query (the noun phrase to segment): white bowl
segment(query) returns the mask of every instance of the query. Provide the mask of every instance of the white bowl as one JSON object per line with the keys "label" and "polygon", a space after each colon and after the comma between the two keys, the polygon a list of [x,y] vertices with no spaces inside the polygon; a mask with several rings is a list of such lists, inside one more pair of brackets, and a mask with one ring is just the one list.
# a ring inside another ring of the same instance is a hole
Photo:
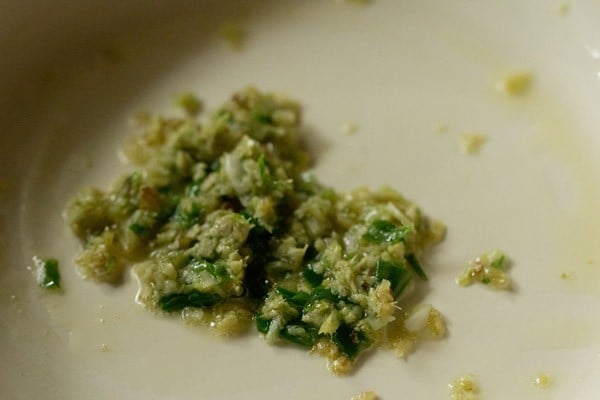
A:
{"label": "white bowl", "polygon": [[[448,396],[448,383],[467,372],[476,376],[484,399],[597,399],[600,394],[600,139],[600,28],[600,3],[592,1],[573,2],[567,13],[559,1],[408,1],[376,0],[366,7],[331,1],[205,1],[201,2],[89,1],[26,2],[14,0],[0,4],[0,308],[0,397],[8,399],[210,399],[321,398],[346,399],[363,390],[374,390],[383,398],[440,399]],[[133,130],[126,121],[139,111],[172,113],[171,96],[190,89],[204,99],[209,110],[247,84],[288,94],[305,104],[305,119],[317,160],[315,172],[324,182],[344,191],[359,185],[395,187],[448,225],[448,236],[426,263],[431,278],[423,300],[437,306],[446,317],[450,332],[445,340],[423,344],[404,361],[382,350],[364,358],[353,375],[344,379],[327,373],[324,361],[295,348],[268,346],[255,335],[225,341],[146,311],[134,303],[136,284],[132,279],[116,289],[80,280],[71,261],[79,246],[60,216],[66,202],[83,185],[107,186],[126,167],[119,161],[117,149]],[[480,287],[459,288],[454,281],[473,256],[493,247],[505,250],[513,261],[514,293],[496,292]],[[31,259],[35,255],[60,259],[64,290],[62,295],[46,293],[36,285]],[[496,91],[496,81],[518,71],[532,71],[532,88],[520,97]],[[232,51],[218,32],[225,23],[235,23],[248,33],[243,51]],[[488,138],[478,155],[461,154],[460,136],[477,131]],[[553,384],[542,390],[533,383],[542,372],[553,378]],[[340,127],[349,122],[357,124],[358,132],[347,136]]]}

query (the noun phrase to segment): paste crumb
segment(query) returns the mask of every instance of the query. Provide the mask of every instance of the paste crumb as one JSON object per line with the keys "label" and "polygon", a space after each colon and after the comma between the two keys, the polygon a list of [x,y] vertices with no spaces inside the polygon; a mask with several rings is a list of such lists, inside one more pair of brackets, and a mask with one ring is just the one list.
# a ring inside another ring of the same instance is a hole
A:
{"label": "paste crumb", "polygon": [[465,375],[458,378],[449,385],[450,393],[450,400],[478,400],[479,398],[480,389],[478,384],[473,376],[469,374],[470,375]]}
{"label": "paste crumb", "polygon": [[152,310],[178,315],[186,324],[205,327],[222,336],[238,335],[254,326],[265,342],[294,344],[327,358],[328,368],[336,374],[348,373],[362,353],[388,342],[394,350],[423,338],[444,337],[445,327],[440,313],[428,304],[404,315],[404,302],[418,285],[429,278],[420,262],[428,249],[444,238],[445,226],[424,214],[418,206],[388,186],[375,190],[360,188],[344,194],[322,184],[307,170],[311,161],[301,141],[301,105],[286,97],[249,88],[235,94],[202,123],[193,117],[171,118],[150,115],[141,134],[130,140],[124,152],[138,169],[117,180],[111,189],[85,188],[69,202],[65,215],[75,235],[82,241],[83,249],[74,261],[84,278],[117,285],[131,264],[140,286],[135,301]]}
{"label": "paste crumb", "polygon": [[557,8],[558,13],[562,16],[565,16],[569,14],[570,10],[570,3],[565,1],[564,1],[560,3]]}
{"label": "paste crumb", "polygon": [[365,391],[367,392],[363,392],[352,397],[351,400],[379,400],[379,398],[376,394],[375,392],[371,391]]}
{"label": "paste crumb", "polygon": [[486,136],[478,133],[473,133],[469,134],[465,134],[461,136],[460,141],[460,146],[461,150],[464,154],[471,155],[478,153],[487,140]]}
{"label": "paste crumb", "polygon": [[484,253],[471,262],[469,266],[464,272],[456,281],[461,286],[468,286],[476,282],[481,283],[495,289],[504,290],[511,290],[511,279],[508,273],[509,264],[505,254],[497,250],[492,250]]}
{"label": "paste crumb", "polygon": [[197,116],[201,112],[203,107],[202,103],[199,98],[192,93],[188,92],[180,94],[173,99],[173,103],[178,107],[182,109],[187,115],[192,116]]}
{"label": "paste crumb", "polygon": [[235,23],[230,22],[222,25],[220,31],[221,36],[226,42],[232,50],[241,51],[244,47],[246,41],[247,35],[246,31],[239,25]]}
{"label": "paste crumb", "polygon": [[533,77],[532,73],[528,71],[514,73],[500,80],[496,84],[496,88],[500,91],[513,96],[522,95],[526,93],[530,88],[532,83]]}
{"label": "paste crumb", "polygon": [[534,386],[535,386],[540,389],[547,389],[552,386],[553,382],[553,378],[545,373],[540,373],[534,380]]}
{"label": "paste crumb", "polygon": [[351,135],[357,132],[358,130],[358,126],[356,123],[352,122],[345,122],[340,127],[342,132],[348,135]]}

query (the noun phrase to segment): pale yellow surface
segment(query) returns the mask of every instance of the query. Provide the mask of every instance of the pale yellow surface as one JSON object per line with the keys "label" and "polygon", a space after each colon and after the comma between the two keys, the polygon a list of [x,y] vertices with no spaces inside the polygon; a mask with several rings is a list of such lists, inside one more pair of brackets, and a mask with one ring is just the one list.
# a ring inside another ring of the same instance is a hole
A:
{"label": "pale yellow surface", "polygon": [[[384,399],[397,399],[399,387],[414,400],[447,399],[449,382],[466,370],[475,373],[485,400],[596,400],[600,389],[600,326],[594,310],[600,309],[600,209],[600,157],[597,43],[600,2],[574,2],[567,18],[560,18],[547,0],[376,1],[367,7],[346,7],[333,2],[254,1],[244,26],[252,36],[241,53],[229,50],[218,30],[229,19],[236,1],[158,2],[127,1],[116,9],[97,2],[72,2],[68,8],[51,3],[10,0],[0,15],[2,60],[0,83],[0,180],[11,182],[0,207],[0,257],[4,268],[0,280],[0,351],[5,365],[0,376],[0,393],[10,399],[63,399],[164,398],[224,400],[346,398],[372,388]],[[250,335],[231,343],[141,310],[132,300],[138,285],[128,277],[121,288],[84,284],[76,274],[70,257],[78,250],[59,213],[76,189],[89,181],[104,186],[125,169],[116,155],[129,116],[143,110],[169,109],[169,97],[186,89],[202,95],[208,113],[230,92],[249,83],[292,94],[307,106],[304,121],[311,134],[309,142],[320,155],[315,171],[322,180],[343,190],[362,185],[392,184],[449,225],[447,240],[431,258],[432,271],[426,296],[448,319],[449,340],[425,343],[403,361],[385,353],[373,355],[350,378],[331,377],[319,359],[288,348],[271,348]],[[514,260],[515,293],[492,293],[477,286],[464,291],[452,281],[465,261],[485,248],[502,247]],[[63,296],[45,296],[39,293],[33,274],[25,268],[35,253],[60,258],[64,282]],[[523,67],[535,70],[535,82],[525,96],[515,98],[496,92],[489,83]],[[478,157],[466,157],[457,150],[457,134],[479,130],[490,139]],[[98,63],[94,43],[101,38],[116,44],[124,58],[117,64]],[[540,370],[550,372],[556,384],[542,391],[531,383]],[[348,136],[340,132],[340,121],[359,120],[360,133]],[[441,121],[452,129],[439,136],[431,131]],[[251,368],[237,360],[253,360],[262,368]],[[567,282],[559,278],[564,271],[573,276]],[[98,351],[104,343],[110,351]]]}

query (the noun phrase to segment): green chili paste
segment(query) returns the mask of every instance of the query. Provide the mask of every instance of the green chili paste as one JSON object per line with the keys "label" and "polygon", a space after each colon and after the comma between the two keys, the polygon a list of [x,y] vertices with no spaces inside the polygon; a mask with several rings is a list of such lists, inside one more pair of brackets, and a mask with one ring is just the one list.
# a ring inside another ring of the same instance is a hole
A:
{"label": "green chili paste", "polygon": [[[376,344],[398,340],[396,349],[415,336],[401,325],[408,316],[401,308],[401,300],[415,284],[428,278],[420,264],[424,251],[443,237],[444,226],[426,217],[417,206],[389,187],[373,191],[362,188],[343,195],[319,183],[308,171],[309,158],[302,145],[299,104],[283,97],[250,88],[235,94],[203,124],[190,115],[180,118],[151,117],[142,134],[126,144],[125,153],[138,170],[120,179],[111,190],[84,189],[70,202],[66,214],[71,228],[84,245],[75,262],[84,277],[103,282],[118,283],[128,265],[132,265],[141,286],[136,300],[148,308],[177,313],[188,323],[206,325],[225,335],[240,332],[253,324],[268,343],[287,342],[310,349],[329,358],[332,371],[346,373],[360,353]],[[441,316],[434,310],[435,321],[425,321],[440,332]]]}

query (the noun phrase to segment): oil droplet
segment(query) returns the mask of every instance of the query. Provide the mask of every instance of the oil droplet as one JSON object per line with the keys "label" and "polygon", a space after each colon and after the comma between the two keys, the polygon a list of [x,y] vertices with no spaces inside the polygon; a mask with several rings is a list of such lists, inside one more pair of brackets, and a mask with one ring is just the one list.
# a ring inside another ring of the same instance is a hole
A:
{"label": "oil droplet", "polygon": [[535,386],[541,389],[546,389],[550,387],[552,385],[553,381],[552,377],[544,373],[541,373],[535,378],[534,383]]}

